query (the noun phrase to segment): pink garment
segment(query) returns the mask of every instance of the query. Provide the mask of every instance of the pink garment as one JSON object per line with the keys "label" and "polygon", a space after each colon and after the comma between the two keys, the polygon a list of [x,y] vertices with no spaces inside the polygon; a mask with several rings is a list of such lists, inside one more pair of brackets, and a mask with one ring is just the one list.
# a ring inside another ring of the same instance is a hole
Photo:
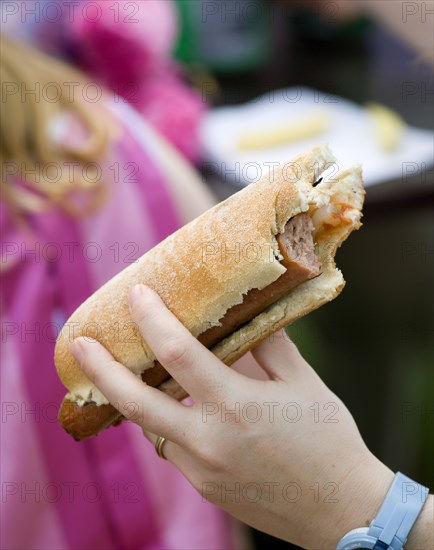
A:
{"label": "pink garment", "polygon": [[[96,214],[83,220],[71,219],[58,210],[27,216],[29,231],[15,226],[5,204],[1,203],[2,255],[11,261],[11,267],[2,274],[2,346],[1,389],[2,411],[1,438],[2,462],[1,548],[5,550],[42,549],[98,550],[149,549],[229,549],[237,546],[230,536],[230,521],[224,513],[202,499],[170,463],[160,460],[137,426],[127,423],[118,428],[111,428],[95,438],[78,443],[65,433],[56,419],[57,409],[66,391],[57,376],[53,362],[55,338],[61,324],[83,300],[109,278],[177,228],[179,221],[160,169],[152,157],[152,147],[146,148],[146,125],[134,124],[134,133],[127,129],[102,166],[105,180],[111,191],[110,201]],[[112,166],[119,162],[119,178]],[[138,167],[131,176],[131,166]]]}
{"label": "pink garment", "polygon": [[144,2],[134,3],[123,0],[117,3],[115,11],[113,5],[105,0],[99,0],[94,3],[94,10],[100,12],[97,21],[93,21],[79,9],[73,22],[65,28],[74,48],[78,65],[85,69],[89,76],[96,79],[132,104],[136,109],[188,159],[193,162],[199,161],[202,155],[202,151],[199,134],[199,124],[205,111],[205,103],[198,92],[188,87],[183,81],[180,67],[171,60],[171,52],[175,48],[178,31],[177,9],[172,1],[150,0]]}

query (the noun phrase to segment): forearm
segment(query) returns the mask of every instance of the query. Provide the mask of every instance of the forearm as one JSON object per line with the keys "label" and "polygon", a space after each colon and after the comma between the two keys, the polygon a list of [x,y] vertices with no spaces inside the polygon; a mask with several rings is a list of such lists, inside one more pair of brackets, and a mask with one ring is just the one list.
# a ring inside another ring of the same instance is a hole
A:
{"label": "forearm", "polygon": [[154,134],[154,138],[158,145],[156,152],[161,163],[161,167],[166,177],[166,182],[172,194],[173,198],[181,219],[182,224],[188,223],[216,204],[217,199],[201,179],[198,172],[183,158],[167,140],[151,128],[150,131]]}

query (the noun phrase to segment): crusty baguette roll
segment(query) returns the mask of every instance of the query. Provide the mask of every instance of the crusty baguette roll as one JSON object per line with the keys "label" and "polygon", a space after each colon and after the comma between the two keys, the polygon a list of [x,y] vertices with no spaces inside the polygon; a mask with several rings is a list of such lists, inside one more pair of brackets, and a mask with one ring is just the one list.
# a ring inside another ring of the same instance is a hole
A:
{"label": "crusty baguette roll", "polygon": [[[155,356],[140,336],[129,314],[128,295],[133,285],[144,282],[158,293],[167,306],[196,337],[212,326],[216,326],[230,308],[243,302],[243,297],[252,289],[262,289],[273,283],[286,271],[277,238],[289,220],[302,213],[309,214],[314,226],[315,251],[321,263],[321,274],[299,285],[211,349],[228,366],[272,333],[336,297],[346,283],[334,262],[335,251],[353,230],[359,228],[364,195],[360,166],[341,171],[334,179],[317,183],[323,171],[336,162],[328,146],[321,146],[270,173],[206,212],[167,238],[108,282],[82,304],[63,327],[56,344],[55,361],[59,376],[69,391],[65,400],[81,408],[87,404],[105,405],[109,402],[81,371],[69,350],[69,345],[77,336],[87,336],[99,340],[116,359],[138,375],[154,366]],[[179,400],[187,394],[171,379],[157,386]]]}

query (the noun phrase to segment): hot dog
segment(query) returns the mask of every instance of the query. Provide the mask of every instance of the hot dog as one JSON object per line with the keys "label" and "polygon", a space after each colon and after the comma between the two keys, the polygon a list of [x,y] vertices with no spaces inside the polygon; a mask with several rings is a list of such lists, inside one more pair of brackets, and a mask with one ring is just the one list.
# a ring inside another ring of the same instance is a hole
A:
{"label": "hot dog", "polygon": [[[299,214],[286,223],[284,232],[277,236],[280,251],[283,257],[281,263],[285,266],[286,270],[277,280],[262,290],[252,289],[245,295],[241,304],[236,305],[229,309],[220,321],[220,325],[208,329],[198,335],[198,340],[210,349],[242,325],[250,320],[285,294],[306,280],[318,276],[320,272],[320,262],[314,251],[314,244],[312,235],[313,227],[311,218],[306,214]],[[120,422],[122,416],[112,405],[103,405],[99,407],[94,403],[88,403],[81,409],[74,401],[65,400],[61,408],[60,420],[65,429],[76,439],[80,440],[95,434],[109,426]],[[171,377],[159,363],[155,362],[153,367],[143,372],[142,379],[145,383],[154,387],[159,387]]]}
{"label": "hot dog", "polygon": [[[335,297],[344,285],[343,276],[334,264],[335,250],[352,230],[359,227],[364,194],[360,168],[356,167],[341,173],[334,181],[326,181],[314,186],[320,172],[335,159],[325,146],[316,148],[275,173],[267,176],[213,208],[168,238],[104,286],[85,302],[70,319],[60,334],[56,348],[55,360],[59,375],[70,392],[64,399],[59,414],[59,419],[65,429],[77,440],[94,435],[109,426],[120,422],[121,416],[84,376],[69,352],[68,346],[71,340],[80,335],[95,337],[109,349],[116,359],[141,376],[143,381],[179,399],[187,395],[156,361],[152,353],[129,320],[127,303],[128,291],[136,282],[144,282],[158,292],[168,306],[199,340],[229,365],[273,332]],[[125,325],[115,339],[109,326],[112,319],[125,320]],[[74,325],[74,334],[67,328]]]}

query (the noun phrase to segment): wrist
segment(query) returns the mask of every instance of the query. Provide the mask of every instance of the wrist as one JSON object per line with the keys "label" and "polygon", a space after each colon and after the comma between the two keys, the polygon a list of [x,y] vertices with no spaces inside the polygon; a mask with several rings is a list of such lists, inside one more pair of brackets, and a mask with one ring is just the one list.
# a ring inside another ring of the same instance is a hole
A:
{"label": "wrist", "polygon": [[[341,538],[348,534],[345,540],[346,545],[359,539],[363,532],[372,542],[372,538],[390,543],[394,539],[393,548],[401,540],[407,550],[421,550],[427,548],[431,548],[434,541],[434,516],[433,495],[427,495],[427,489],[400,473],[396,475],[373,456],[373,461],[378,463],[368,467],[365,471],[372,478],[365,481],[365,501],[359,499],[363,492],[355,490],[353,504],[358,503],[359,507],[357,511],[349,512],[345,518],[350,522],[341,534]],[[406,488],[410,485],[413,492],[409,493],[414,497],[405,505]],[[330,548],[335,548],[337,543],[333,542]],[[356,533],[349,534],[354,529]]]}
{"label": "wrist", "polygon": [[368,527],[377,514],[393,481],[394,473],[369,452],[363,457],[357,457],[351,468],[339,484],[339,504],[335,510],[334,517],[327,517],[327,537],[322,540],[319,548],[335,548],[342,537],[351,530],[362,527]]}

